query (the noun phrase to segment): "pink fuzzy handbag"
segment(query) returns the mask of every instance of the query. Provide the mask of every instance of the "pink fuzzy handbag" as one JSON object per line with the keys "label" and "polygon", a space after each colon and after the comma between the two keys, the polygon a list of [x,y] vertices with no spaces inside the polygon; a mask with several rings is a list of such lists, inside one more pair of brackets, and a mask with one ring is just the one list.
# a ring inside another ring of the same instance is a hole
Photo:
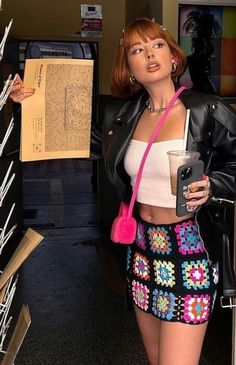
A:
{"label": "pink fuzzy handbag", "polygon": [[111,234],[110,238],[112,242],[123,244],[132,244],[135,240],[137,227],[137,223],[135,219],[132,215],[133,209],[135,203],[139,185],[141,180],[142,173],[145,161],[150,150],[152,144],[155,140],[159,132],[165,121],[170,110],[174,104],[179,95],[186,87],[180,87],[174,95],[170,101],[167,107],[159,121],[150,139],[143,156],[135,182],[131,199],[130,204],[128,205],[122,202],[119,209],[119,213],[113,222],[111,230]]}
{"label": "pink fuzzy handbag", "polygon": [[130,218],[128,215],[129,205],[125,204],[126,203],[121,202],[118,215],[113,222],[111,230],[111,240],[116,243],[129,244],[133,242],[134,242],[136,234],[137,224],[135,218],[131,216]]}

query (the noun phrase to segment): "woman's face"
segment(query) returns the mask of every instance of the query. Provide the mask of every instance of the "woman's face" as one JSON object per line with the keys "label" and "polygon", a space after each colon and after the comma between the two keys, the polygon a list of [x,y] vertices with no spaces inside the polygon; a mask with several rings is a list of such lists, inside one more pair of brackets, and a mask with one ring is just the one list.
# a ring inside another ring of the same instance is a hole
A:
{"label": "woman's face", "polygon": [[148,38],[146,41],[139,39],[132,44],[127,54],[128,58],[128,62],[131,74],[145,87],[152,83],[158,82],[165,79],[171,79],[172,61],[172,55],[169,47],[167,43],[164,39],[159,38],[153,39]]}

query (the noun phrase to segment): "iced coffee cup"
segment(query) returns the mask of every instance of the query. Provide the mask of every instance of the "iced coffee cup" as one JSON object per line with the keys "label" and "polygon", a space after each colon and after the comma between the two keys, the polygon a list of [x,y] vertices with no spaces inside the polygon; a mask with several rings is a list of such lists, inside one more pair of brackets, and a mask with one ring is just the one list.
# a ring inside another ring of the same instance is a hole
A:
{"label": "iced coffee cup", "polygon": [[167,152],[169,159],[170,174],[171,186],[171,193],[176,196],[177,186],[177,171],[179,167],[187,163],[198,160],[201,153],[194,151],[177,150],[173,150]]}

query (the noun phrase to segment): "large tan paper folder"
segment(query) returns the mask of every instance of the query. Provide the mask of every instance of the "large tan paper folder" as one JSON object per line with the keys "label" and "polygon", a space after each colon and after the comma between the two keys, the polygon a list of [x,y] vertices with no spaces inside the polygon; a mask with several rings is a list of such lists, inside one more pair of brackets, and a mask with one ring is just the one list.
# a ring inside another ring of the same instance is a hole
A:
{"label": "large tan paper folder", "polygon": [[92,107],[93,69],[93,60],[71,59],[27,59],[25,66],[24,84],[35,89],[34,95],[25,99],[22,103],[21,153],[19,158],[23,161],[64,158],[74,158],[78,157],[85,158],[89,157],[90,153],[90,139]]}

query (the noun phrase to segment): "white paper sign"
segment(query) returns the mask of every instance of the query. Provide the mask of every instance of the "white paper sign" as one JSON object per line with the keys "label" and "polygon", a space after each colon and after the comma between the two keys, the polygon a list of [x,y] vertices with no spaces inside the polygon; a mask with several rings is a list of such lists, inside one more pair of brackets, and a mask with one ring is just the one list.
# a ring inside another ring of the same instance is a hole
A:
{"label": "white paper sign", "polygon": [[93,5],[81,4],[81,36],[84,37],[101,37],[102,35],[102,6],[100,5]]}

